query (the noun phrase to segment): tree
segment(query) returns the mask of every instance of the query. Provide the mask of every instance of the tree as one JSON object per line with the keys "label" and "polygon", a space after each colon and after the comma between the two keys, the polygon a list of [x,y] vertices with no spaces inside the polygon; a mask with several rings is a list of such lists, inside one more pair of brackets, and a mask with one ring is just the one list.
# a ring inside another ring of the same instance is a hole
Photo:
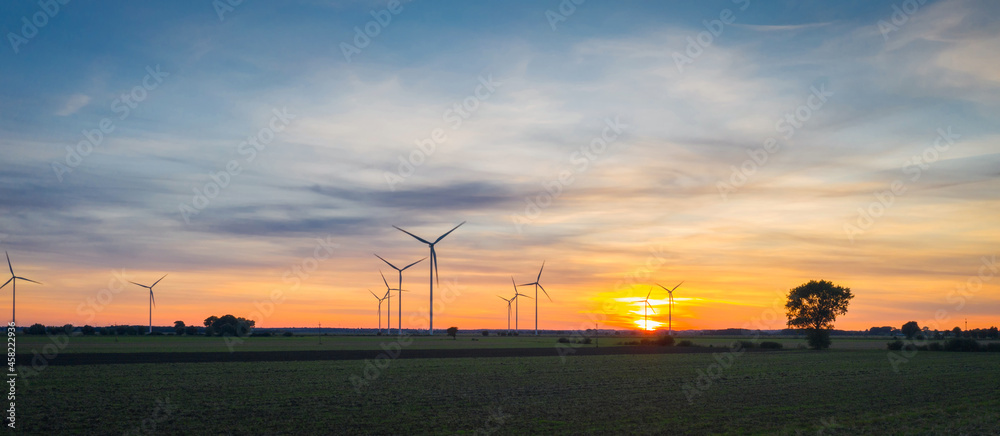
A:
{"label": "tree", "polygon": [[901,331],[907,339],[912,339],[915,335],[921,331],[920,327],[916,321],[911,321],[906,323],[901,327]]}
{"label": "tree", "polygon": [[960,327],[957,326],[952,329],[952,334],[956,337],[961,337],[962,335],[962,331]]}
{"label": "tree", "polygon": [[184,322],[179,320],[175,322],[174,328],[176,336],[177,335],[183,335],[185,331],[186,326]]}
{"label": "tree", "polygon": [[850,300],[854,297],[849,288],[837,286],[831,282],[823,280],[818,281],[812,280],[789,291],[786,306],[788,320],[787,325],[791,328],[806,329],[810,347],[817,350],[828,348],[830,344],[830,332],[838,315],[846,314]]}
{"label": "tree", "polygon": [[454,337],[452,338],[456,340],[457,340],[457,334],[458,328],[456,327],[449,327],[447,330],[447,335]]}
{"label": "tree", "polygon": [[204,320],[204,326],[207,327],[211,327],[220,319],[216,316],[210,316]]}
{"label": "tree", "polygon": [[193,326],[187,326],[185,329],[185,334],[190,335],[188,336],[193,336],[198,334],[198,328],[199,327],[191,325]]}
{"label": "tree", "polygon": [[27,331],[28,334],[36,335],[45,334],[46,330],[45,326],[39,323],[35,323],[28,328]]}
{"label": "tree", "polygon": [[93,335],[96,333],[96,329],[92,326],[88,325],[86,325],[81,328],[81,333],[84,335],[88,336]]}

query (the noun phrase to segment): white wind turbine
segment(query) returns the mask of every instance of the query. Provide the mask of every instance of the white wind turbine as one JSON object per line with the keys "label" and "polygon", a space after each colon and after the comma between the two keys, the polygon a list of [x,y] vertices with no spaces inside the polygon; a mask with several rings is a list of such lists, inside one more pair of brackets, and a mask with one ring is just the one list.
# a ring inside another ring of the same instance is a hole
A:
{"label": "white wind turbine", "polygon": [[164,278],[165,278],[167,274],[164,275],[152,285],[148,286],[144,285],[134,282],[129,281],[131,283],[147,289],[149,290],[150,305],[149,308],[149,333],[152,333],[152,323],[151,319],[152,309],[155,305],[155,301],[153,292],[153,288]]}
{"label": "white wind turbine", "polygon": [[510,322],[512,306],[512,302],[514,301],[514,298],[508,299],[498,295],[498,297],[506,302],[508,307],[507,313],[508,329],[507,333],[510,334]]}
{"label": "white wind turbine", "polygon": [[9,258],[9,254],[5,251],[6,256],[11,275],[11,278],[0,287],[0,290],[8,284],[12,283],[12,324],[16,325],[15,317],[16,313],[16,284],[17,280],[21,280],[33,283],[40,284],[42,283],[36,281],[21,277],[16,276],[13,270],[11,262]]}
{"label": "white wind turbine", "polygon": [[[401,324],[401,302],[402,282],[402,274],[405,270],[426,259],[426,257],[410,264],[402,268],[397,267],[380,256],[376,254],[373,254],[398,272],[398,289],[397,287],[398,294],[397,307],[398,305],[397,322],[398,323],[397,330],[398,334],[402,335]],[[389,308],[391,312],[391,306]]]}
{"label": "white wind turbine", "polygon": [[644,324],[643,329],[648,331],[648,313],[646,310],[647,308],[653,310],[654,314],[656,313],[655,310],[649,302],[649,298],[651,294],[652,288],[651,286],[646,298],[638,301],[644,302]]}
{"label": "white wind turbine", "polygon": [[552,301],[551,297],[547,293],[540,283],[540,279],[544,266],[545,262],[543,260],[543,263],[535,282],[521,285],[519,286],[529,286],[534,285],[535,287],[535,335],[538,336],[538,301],[539,301],[537,293],[540,287],[547,298]]}
{"label": "white wind turbine", "polygon": [[513,277],[511,277],[513,288],[514,286],[515,293],[512,299],[514,301],[515,309],[515,333],[519,334],[519,327],[518,322],[519,314],[518,305],[519,307],[518,301],[519,297],[523,296],[527,298],[531,299],[531,297],[524,294],[520,294],[517,290],[517,285],[516,285]]}
{"label": "white wind turbine", "polygon": [[383,298],[387,301],[387,334],[391,334],[391,290],[392,290],[388,284],[386,279],[384,275],[380,269],[379,271],[381,276],[386,287],[386,293]]}
{"label": "white wind turbine", "polygon": [[369,292],[377,299],[379,303],[378,312],[378,333],[381,334],[381,310],[382,302],[387,298],[385,297],[379,297],[373,292],[369,289]]}
{"label": "white wind turbine", "polygon": [[656,284],[668,292],[669,297],[668,298],[668,309],[669,313],[668,320],[668,327],[669,335],[672,335],[672,307],[674,303],[673,295],[673,291],[677,289],[680,285],[684,283],[684,280],[672,289],[668,289],[658,283]]}
{"label": "white wind turbine", "polygon": [[455,230],[465,224],[464,221],[446,233],[437,238],[434,242],[430,242],[396,226],[393,227],[411,236],[419,241],[428,245],[430,249],[430,290],[429,321],[429,335],[433,335],[433,288],[436,278],[439,283],[439,277],[437,273],[438,267],[437,254],[434,246]]}

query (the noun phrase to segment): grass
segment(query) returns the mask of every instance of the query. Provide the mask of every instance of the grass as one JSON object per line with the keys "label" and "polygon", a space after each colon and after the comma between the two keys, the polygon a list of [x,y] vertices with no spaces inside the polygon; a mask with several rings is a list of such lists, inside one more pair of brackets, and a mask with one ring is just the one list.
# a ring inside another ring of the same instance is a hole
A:
{"label": "grass", "polygon": [[[59,353],[125,353],[148,352],[221,352],[230,351],[227,340],[221,337],[185,336],[120,336],[117,340],[112,336],[70,336],[66,345]],[[233,351],[291,351],[314,350],[378,350],[383,343],[396,341],[397,336],[298,336],[288,337],[277,336],[273,337],[249,337],[233,344]],[[532,336],[506,337],[459,336],[456,341],[446,335],[434,336],[413,336],[413,349],[486,348],[515,348],[554,347],[558,337],[550,336],[536,337]],[[17,335],[18,352],[29,354],[34,350],[40,351],[53,341],[45,335]],[[601,346],[611,346],[619,342],[610,338],[601,340]]]}
{"label": "grass", "polygon": [[356,392],[350,377],[364,375],[366,361],[347,361],[199,364],[144,364],[46,368],[26,386],[19,385],[18,414],[22,432],[46,434],[91,433],[100,422],[100,432],[113,433],[143,429],[165,434],[297,434],[301,433],[452,434],[535,434],[630,433],[747,434],[814,434],[826,424],[825,434],[980,434],[996,432],[1000,416],[1000,399],[995,392],[1000,380],[1000,355],[989,353],[918,353],[895,374],[883,350],[830,350],[825,352],[793,351],[742,354],[690,404],[681,386],[691,383],[715,361],[711,354],[568,357],[465,359],[405,359],[390,361],[367,386]]}

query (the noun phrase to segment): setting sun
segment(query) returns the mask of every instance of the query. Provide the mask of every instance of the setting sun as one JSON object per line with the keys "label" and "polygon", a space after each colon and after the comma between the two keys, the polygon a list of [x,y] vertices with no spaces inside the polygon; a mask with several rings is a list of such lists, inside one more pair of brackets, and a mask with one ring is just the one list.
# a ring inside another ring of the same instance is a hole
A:
{"label": "setting sun", "polygon": [[664,325],[664,323],[651,319],[645,320],[641,318],[634,320],[634,324],[639,328],[648,331],[655,331],[659,327]]}

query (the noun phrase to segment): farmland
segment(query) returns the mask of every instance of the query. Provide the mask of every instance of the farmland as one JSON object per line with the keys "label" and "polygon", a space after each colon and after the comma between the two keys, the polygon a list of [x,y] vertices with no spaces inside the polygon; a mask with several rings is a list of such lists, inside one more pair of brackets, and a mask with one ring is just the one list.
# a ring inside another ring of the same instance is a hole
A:
{"label": "farmland", "polygon": [[[978,434],[995,432],[1000,410],[996,389],[1000,384],[1000,354],[920,352],[894,372],[885,351],[861,347],[815,352],[797,349],[735,355],[714,379],[697,379],[718,361],[714,354],[681,354],[547,357],[419,359],[384,360],[376,367],[370,361],[352,360],[337,361],[49,366],[19,388],[19,426],[30,433],[88,433],[100,419],[102,432],[231,434],[358,433],[394,434],[433,433],[524,434],[630,433],[809,434],[903,433]],[[460,337],[456,342],[468,346],[476,342]],[[518,338],[519,347],[528,347],[529,338]],[[551,347],[554,338],[541,338]]]}

